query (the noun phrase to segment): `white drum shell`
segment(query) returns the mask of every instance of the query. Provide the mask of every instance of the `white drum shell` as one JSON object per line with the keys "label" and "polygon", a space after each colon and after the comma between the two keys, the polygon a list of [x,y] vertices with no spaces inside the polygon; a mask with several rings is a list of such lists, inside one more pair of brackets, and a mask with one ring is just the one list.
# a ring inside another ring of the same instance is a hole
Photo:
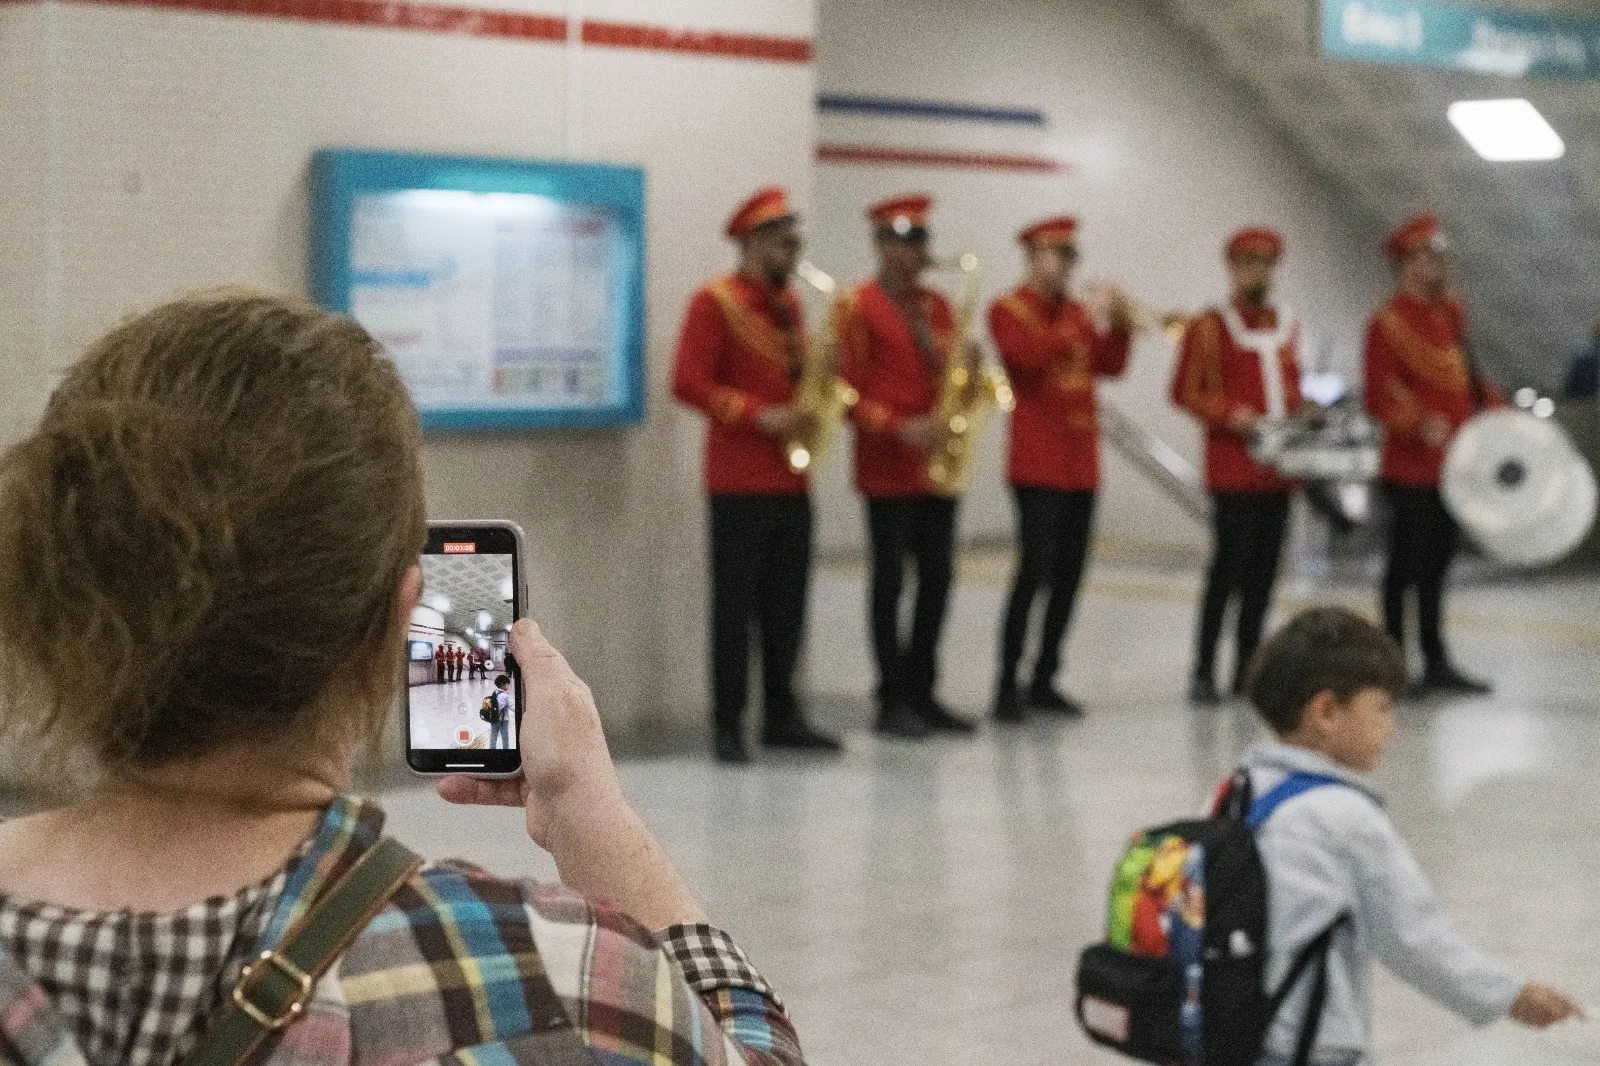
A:
{"label": "white drum shell", "polygon": [[1594,472],[1557,423],[1522,412],[1501,409],[1477,415],[1459,430],[1446,453],[1441,484],[1444,503],[1456,520],[1485,553],[1507,565],[1535,568],[1557,562],[1581,543],[1596,520],[1597,488]]}

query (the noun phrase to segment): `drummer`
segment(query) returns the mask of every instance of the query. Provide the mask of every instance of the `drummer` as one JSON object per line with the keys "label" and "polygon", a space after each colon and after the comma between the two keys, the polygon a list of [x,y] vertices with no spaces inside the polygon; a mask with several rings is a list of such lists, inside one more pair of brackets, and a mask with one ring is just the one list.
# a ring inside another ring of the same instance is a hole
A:
{"label": "drummer", "polygon": [[1388,561],[1382,592],[1384,619],[1389,634],[1404,648],[1407,597],[1414,589],[1424,670],[1413,693],[1487,694],[1492,686],[1459,671],[1448,654],[1442,635],[1443,590],[1448,569],[1460,543],[1460,530],[1440,497],[1440,480],[1445,453],[1457,430],[1480,410],[1505,406],[1504,396],[1483,375],[1467,350],[1465,310],[1447,286],[1446,239],[1437,217],[1424,214],[1408,221],[1390,235],[1384,247],[1397,279],[1397,292],[1373,316],[1365,340],[1365,403],[1384,431],[1381,477],[1391,513]]}

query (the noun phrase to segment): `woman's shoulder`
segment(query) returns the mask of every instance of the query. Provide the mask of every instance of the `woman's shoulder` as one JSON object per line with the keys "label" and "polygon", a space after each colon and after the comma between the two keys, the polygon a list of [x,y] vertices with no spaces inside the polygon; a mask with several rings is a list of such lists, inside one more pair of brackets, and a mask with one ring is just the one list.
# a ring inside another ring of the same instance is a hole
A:
{"label": "woman's shoulder", "polygon": [[337,973],[338,990],[349,1012],[351,1041],[358,1062],[420,1062],[447,1056],[459,1049],[573,1028],[571,990],[579,988],[584,957],[600,938],[616,939],[600,922],[602,909],[563,886],[499,877],[466,862],[431,862],[411,878],[341,956]]}

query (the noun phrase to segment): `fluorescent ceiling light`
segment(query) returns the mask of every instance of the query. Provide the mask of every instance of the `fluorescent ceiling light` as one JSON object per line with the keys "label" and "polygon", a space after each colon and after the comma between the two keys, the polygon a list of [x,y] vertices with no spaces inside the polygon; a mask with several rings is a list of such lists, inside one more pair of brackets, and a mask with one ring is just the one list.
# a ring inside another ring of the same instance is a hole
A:
{"label": "fluorescent ceiling light", "polygon": [[1473,149],[1485,160],[1500,161],[1552,160],[1563,156],[1565,148],[1561,138],[1529,100],[1520,99],[1457,101],[1448,107],[1448,119]]}

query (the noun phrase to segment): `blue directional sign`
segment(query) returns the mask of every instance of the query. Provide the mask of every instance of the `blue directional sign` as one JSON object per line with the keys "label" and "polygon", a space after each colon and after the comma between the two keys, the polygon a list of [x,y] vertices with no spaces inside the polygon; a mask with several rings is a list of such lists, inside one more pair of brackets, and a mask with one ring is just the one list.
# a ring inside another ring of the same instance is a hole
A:
{"label": "blue directional sign", "polygon": [[1600,18],[1510,10],[1424,0],[1321,0],[1321,46],[1324,54],[1336,57],[1465,70],[1509,77],[1547,77],[1600,80]]}

